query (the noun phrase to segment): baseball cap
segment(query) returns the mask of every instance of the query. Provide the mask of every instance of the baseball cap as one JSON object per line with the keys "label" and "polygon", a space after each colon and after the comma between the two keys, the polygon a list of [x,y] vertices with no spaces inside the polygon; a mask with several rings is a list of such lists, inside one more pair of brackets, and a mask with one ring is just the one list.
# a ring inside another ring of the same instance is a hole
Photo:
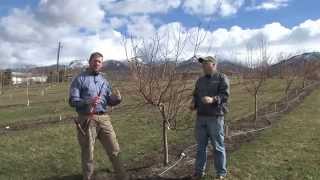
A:
{"label": "baseball cap", "polygon": [[198,58],[198,62],[201,63],[212,62],[210,63],[216,64],[217,63],[217,59],[216,59],[211,56],[206,56],[208,57],[202,57]]}

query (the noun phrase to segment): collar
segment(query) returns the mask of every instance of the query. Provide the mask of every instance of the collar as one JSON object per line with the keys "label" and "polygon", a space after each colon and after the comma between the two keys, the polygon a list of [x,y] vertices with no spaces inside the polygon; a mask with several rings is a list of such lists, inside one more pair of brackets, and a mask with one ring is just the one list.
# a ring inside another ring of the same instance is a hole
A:
{"label": "collar", "polygon": [[101,73],[99,72],[97,72],[93,71],[89,68],[86,69],[87,74],[95,76],[97,76]]}
{"label": "collar", "polygon": [[205,74],[205,77],[209,79],[210,78],[214,77],[218,72],[216,71],[210,74]]}

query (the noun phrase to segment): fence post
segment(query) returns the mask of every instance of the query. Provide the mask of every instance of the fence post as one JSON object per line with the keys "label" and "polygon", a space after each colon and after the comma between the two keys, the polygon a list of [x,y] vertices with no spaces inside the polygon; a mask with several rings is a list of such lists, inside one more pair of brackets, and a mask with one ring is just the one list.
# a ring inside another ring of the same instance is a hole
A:
{"label": "fence post", "polygon": [[275,103],[274,106],[274,112],[277,112],[277,103]]}

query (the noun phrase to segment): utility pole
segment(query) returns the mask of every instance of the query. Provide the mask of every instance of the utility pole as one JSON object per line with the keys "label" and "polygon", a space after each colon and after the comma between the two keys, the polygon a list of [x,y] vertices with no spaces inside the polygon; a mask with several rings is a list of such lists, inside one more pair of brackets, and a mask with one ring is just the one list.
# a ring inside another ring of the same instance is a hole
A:
{"label": "utility pole", "polygon": [[56,71],[57,73],[57,81],[58,83],[60,78],[59,77],[59,66],[60,54],[61,48],[61,44],[60,40],[58,44],[57,57]]}
{"label": "utility pole", "polygon": [[4,83],[3,78],[3,74],[1,70],[0,73],[0,85],[1,83],[0,95],[4,94],[3,93],[3,83],[4,85],[3,81]]}
{"label": "utility pole", "polygon": [[30,101],[29,90],[30,83],[29,79],[29,75],[28,74],[27,81],[26,89],[27,95],[27,107],[31,106],[30,105]]}

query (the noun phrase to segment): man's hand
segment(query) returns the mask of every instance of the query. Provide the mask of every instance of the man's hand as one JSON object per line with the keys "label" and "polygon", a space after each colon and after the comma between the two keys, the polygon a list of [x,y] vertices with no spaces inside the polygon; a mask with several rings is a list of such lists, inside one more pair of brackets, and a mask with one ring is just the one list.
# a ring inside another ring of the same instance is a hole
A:
{"label": "man's hand", "polygon": [[87,101],[88,104],[92,106],[96,106],[99,102],[100,104],[101,98],[100,96],[96,96],[92,98]]}
{"label": "man's hand", "polygon": [[114,96],[116,96],[120,101],[122,99],[120,91],[116,88],[115,91]]}
{"label": "man's hand", "polygon": [[192,111],[196,110],[195,104],[196,103],[192,100],[189,106],[189,109]]}
{"label": "man's hand", "polygon": [[205,96],[202,98],[202,102],[205,104],[211,104],[215,102],[216,100],[216,98],[215,97]]}

